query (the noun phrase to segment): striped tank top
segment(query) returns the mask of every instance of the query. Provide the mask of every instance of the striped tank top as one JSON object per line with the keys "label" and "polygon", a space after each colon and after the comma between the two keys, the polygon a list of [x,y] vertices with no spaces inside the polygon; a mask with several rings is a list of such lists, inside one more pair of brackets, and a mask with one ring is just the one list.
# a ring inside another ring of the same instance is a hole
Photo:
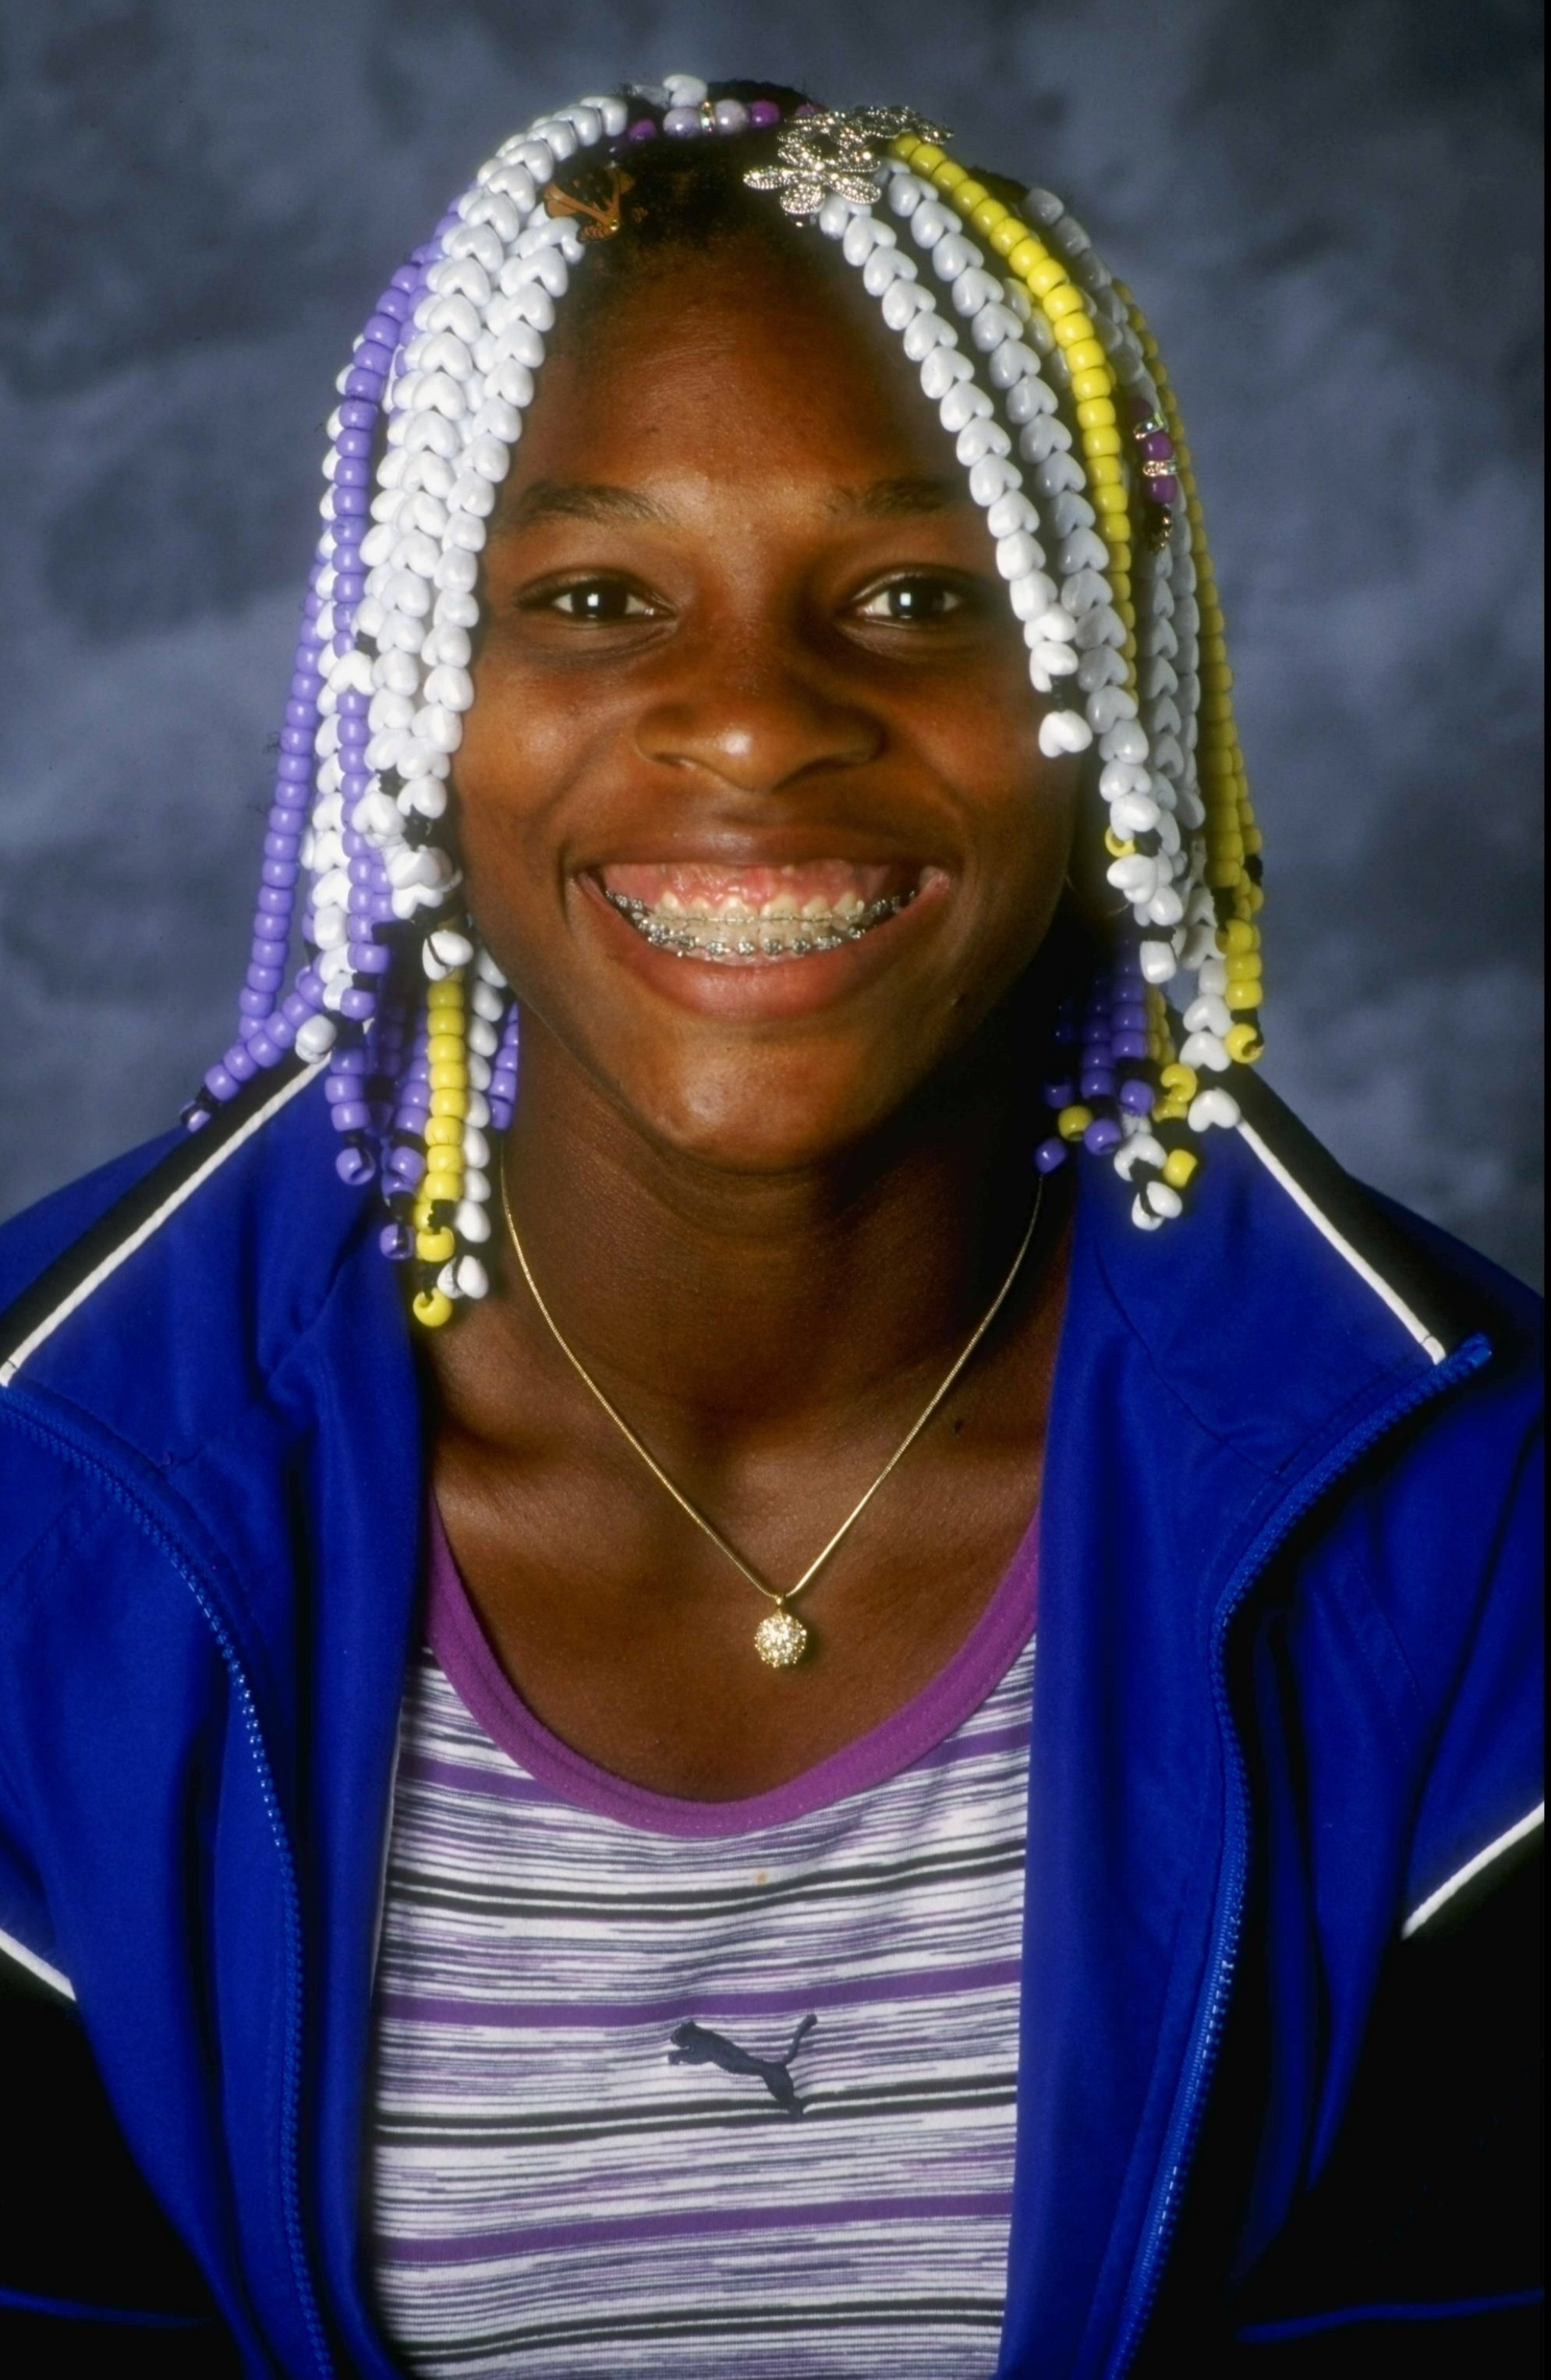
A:
{"label": "striped tank top", "polygon": [[880,1726],[780,1790],[730,1803],[689,1802],[639,1789],[597,1767],[551,1735],[524,1706],[493,1658],[438,1528],[433,1528],[427,1640],[411,1670],[403,1707],[377,1982],[369,2216],[380,2319],[404,2369],[440,2380],[519,2373],[577,2380],[989,2380],[999,2359],[1011,2208],[1036,1567],[1034,1528],[965,1644],[926,1690]]}

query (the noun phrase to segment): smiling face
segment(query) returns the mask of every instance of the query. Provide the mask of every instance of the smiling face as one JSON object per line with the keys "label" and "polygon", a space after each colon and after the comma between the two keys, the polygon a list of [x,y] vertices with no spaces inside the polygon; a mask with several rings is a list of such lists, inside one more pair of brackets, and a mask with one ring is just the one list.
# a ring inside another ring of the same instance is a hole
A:
{"label": "smiling face", "polygon": [[582,343],[560,345],[547,364],[487,546],[476,697],[455,767],[460,840],[475,918],[523,1002],[529,1050],[576,1064],[648,1138],[721,1166],[758,1172],[815,1164],[866,1137],[960,1052],[1027,968],[1053,919],[1071,844],[1077,764],[1042,757],[1024,644],[996,573],[992,542],[934,410],[866,294],[739,238],[702,253],[669,252],[612,292]]}

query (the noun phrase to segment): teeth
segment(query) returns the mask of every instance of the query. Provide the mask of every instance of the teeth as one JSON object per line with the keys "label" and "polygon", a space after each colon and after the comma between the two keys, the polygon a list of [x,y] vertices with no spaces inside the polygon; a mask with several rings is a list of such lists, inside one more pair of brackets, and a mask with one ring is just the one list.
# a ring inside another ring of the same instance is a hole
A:
{"label": "teeth", "polygon": [[[797,959],[854,942],[911,903],[915,892],[883,897],[867,905],[855,894],[846,894],[833,905],[812,898],[799,908],[772,899],[757,911],[733,898],[714,906],[703,894],[683,899],[669,891],[656,905],[605,889],[606,898],[653,946],[681,956],[732,963],[759,958]],[[732,929],[757,925],[761,929],[758,937]]]}

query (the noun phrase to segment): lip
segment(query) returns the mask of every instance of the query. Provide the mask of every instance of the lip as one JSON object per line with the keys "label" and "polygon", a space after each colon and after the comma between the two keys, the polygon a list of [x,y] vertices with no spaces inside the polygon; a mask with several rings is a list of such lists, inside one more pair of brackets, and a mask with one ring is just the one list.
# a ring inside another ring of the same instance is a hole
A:
{"label": "lip", "polygon": [[857,991],[888,970],[931,925],[948,894],[950,880],[941,868],[925,865],[911,900],[855,941],[801,957],[756,955],[733,965],[685,955],[653,945],[611,902],[596,868],[586,868],[576,877],[589,918],[596,919],[606,955],[630,968],[641,980],[682,1010],[734,1022],[776,1022],[807,1016]]}

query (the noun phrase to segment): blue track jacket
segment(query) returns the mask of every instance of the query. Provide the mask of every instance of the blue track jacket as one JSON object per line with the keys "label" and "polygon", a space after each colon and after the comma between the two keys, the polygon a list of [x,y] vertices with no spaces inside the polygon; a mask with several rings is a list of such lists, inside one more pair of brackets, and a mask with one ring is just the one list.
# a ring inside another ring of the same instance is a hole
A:
{"label": "blue track jacket", "polygon": [[[1354,1187],[1267,1092],[1246,1082],[1242,1130],[1218,1134],[1189,1219],[1144,1235],[1107,1170],[1083,1180],[1045,1472],[1014,2216],[1001,2362],[1007,2380],[1086,2380],[1134,2372],[1529,2371],[1534,2216],[1524,2197],[1531,1994],[1516,1918],[1541,1806],[1534,1301],[1487,1264]],[[321,1088],[301,1069],[261,1080],[206,1134],[140,1151],[50,1199],[0,1233],[0,1962],[7,1976],[0,2356],[7,2370],[387,2376],[360,2217],[374,1943],[398,1712],[425,1557],[427,1411],[394,1273],[377,1256],[371,1202],[337,1185]]]}

